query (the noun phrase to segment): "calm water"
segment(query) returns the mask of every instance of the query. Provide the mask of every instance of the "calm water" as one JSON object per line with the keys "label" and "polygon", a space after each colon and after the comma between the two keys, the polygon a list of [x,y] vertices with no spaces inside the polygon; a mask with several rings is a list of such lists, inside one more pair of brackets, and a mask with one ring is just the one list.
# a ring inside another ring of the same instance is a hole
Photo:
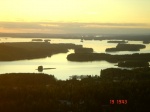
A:
{"label": "calm water", "polygon": [[[41,65],[45,68],[55,68],[57,69],[45,70],[44,69],[43,73],[51,74],[55,76],[57,79],[61,79],[64,80],[69,78],[69,76],[76,75],[100,75],[100,70],[103,69],[112,67],[115,68],[118,66],[113,66],[117,63],[109,63],[105,61],[101,61],[85,62],[71,62],[66,60],[67,55],[74,52],[75,51],[70,49],[68,53],[62,53],[54,55],[50,57],[43,58],[37,59],[28,60],[10,61],[0,61],[0,74],[3,73],[27,73],[38,73],[38,71],[36,70],[39,65]],[[51,43],[74,43],[78,45],[82,45],[85,47],[90,47],[94,49],[94,52],[103,53],[104,53],[106,48],[114,47],[118,44],[114,43],[107,43],[107,40],[100,41],[96,40],[87,40],[82,43],[79,39],[51,39]],[[1,38],[0,42],[29,42],[33,39],[29,38],[9,38],[9,36],[6,40],[6,38]],[[146,48],[141,50],[140,53],[148,53],[150,52],[150,44],[146,45]],[[115,52],[110,54],[127,54],[138,53],[140,52],[129,52],[126,51],[122,52]],[[142,42],[140,41],[129,41],[129,43],[134,44],[142,44]]]}

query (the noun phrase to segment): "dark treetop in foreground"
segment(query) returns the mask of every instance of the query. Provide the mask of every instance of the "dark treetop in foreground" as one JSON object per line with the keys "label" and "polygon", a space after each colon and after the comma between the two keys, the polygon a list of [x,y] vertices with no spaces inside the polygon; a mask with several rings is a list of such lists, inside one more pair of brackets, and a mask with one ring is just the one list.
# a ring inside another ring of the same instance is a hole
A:
{"label": "dark treetop in foreground", "polygon": [[[57,80],[54,76],[50,75],[42,74],[24,73],[20,73],[0,74],[0,111],[3,112],[72,112],[130,112],[146,112],[150,111],[149,105],[150,95],[150,69],[146,68],[130,70],[124,70],[111,68],[107,69],[101,71],[101,76],[91,76],[77,77],[81,79],[79,81],[75,76],[70,79],[65,81]],[[127,100],[127,104],[114,104],[110,104],[110,100],[121,100]]]}

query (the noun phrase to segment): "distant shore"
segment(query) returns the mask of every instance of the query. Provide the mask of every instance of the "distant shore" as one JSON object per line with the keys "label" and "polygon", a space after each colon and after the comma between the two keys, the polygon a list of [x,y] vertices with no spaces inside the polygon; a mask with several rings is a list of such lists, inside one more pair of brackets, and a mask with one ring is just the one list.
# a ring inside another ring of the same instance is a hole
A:
{"label": "distant shore", "polygon": [[111,39],[120,40],[132,40],[139,41],[150,42],[150,34],[144,34],[146,35],[142,34],[87,34],[89,33],[85,34],[84,33],[82,34],[52,34],[36,33],[0,33],[0,37],[11,37],[26,38],[57,38],[72,39],[76,39],[91,40],[113,40]]}

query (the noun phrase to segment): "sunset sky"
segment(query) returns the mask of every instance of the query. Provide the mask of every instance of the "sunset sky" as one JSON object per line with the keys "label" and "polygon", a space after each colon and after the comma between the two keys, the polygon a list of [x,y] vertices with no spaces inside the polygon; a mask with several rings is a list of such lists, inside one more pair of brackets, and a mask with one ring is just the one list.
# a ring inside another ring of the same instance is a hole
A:
{"label": "sunset sky", "polygon": [[13,1],[7,0],[1,0],[0,7],[0,32],[22,32],[37,33],[35,32],[42,33],[117,33],[121,34],[122,33],[140,33],[144,34],[150,32],[150,0],[11,0]]}

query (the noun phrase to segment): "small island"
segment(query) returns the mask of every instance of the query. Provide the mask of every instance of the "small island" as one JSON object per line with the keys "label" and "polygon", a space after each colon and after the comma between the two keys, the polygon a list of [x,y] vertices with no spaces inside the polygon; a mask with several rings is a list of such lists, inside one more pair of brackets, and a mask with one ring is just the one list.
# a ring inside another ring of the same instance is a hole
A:
{"label": "small island", "polygon": [[107,41],[107,43],[115,43],[124,44],[129,42],[124,40],[120,41],[118,40],[115,40],[111,41]]}
{"label": "small island", "polygon": [[108,48],[104,51],[109,52],[123,51],[140,51],[140,49],[142,49],[146,47],[145,45],[139,44],[119,44],[114,48]]}
{"label": "small island", "polygon": [[39,42],[44,40],[42,39],[32,39],[32,41],[38,41]]}
{"label": "small island", "polygon": [[52,40],[48,39],[45,39],[44,42],[50,42]]}
{"label": "small island", "polygon": [[57,69],[55,68],[45,68],[42,66],[38,66],[38,69],[35,70],[39,70],[37,71],[42,72],[44,70]]}
{"label": "small island", "polygon": [[109,62],[112,63],[117,63],[121,61],[125,61],[132,60],[132,61],[135,60],[133,61],[141,60],[146,62],[150,61],[150,53],[144,53],[138,54],[140,53],[130,54],[118,55],[114,55],[102,53],[71,53],[73,54],[69,54],[67,57],[67,60],[72,61],[76,61],[80,62],[85,61],[100,61],[104,60]]}

